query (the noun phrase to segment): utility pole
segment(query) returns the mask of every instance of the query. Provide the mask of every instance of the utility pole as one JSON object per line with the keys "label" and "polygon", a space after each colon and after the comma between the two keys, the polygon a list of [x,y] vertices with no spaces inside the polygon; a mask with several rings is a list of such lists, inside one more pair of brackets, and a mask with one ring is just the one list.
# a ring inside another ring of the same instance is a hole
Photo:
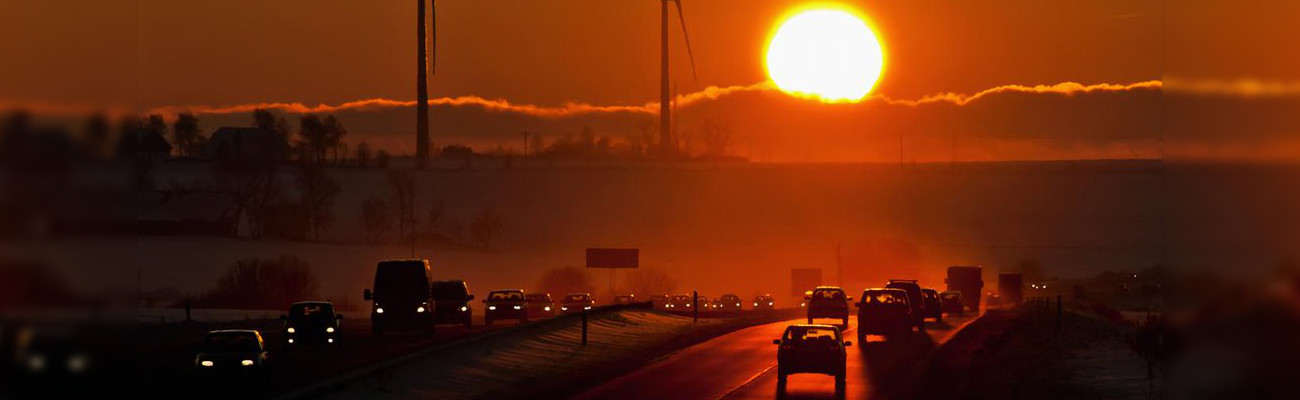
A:
{"label": "utility pole", "polygon": [[842,289],[845,283],[841,257],[841,246],[838,240],[835,245],[836,262],[837,272],[837,277],[839,285]]}

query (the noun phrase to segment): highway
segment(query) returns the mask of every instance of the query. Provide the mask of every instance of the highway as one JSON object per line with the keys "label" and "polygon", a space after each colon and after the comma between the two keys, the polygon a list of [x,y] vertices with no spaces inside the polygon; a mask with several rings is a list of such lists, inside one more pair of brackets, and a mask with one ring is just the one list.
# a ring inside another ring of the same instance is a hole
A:
{"label": "highway", "polygon": [[[677,400],[739,400],[780,398],[793,399],[835,399],[833,377],[810,374],[790,375],[784,395],[776,391],[776,347],[771,341],[779,338],[787,325],[807,321],[798,319],[752,327],[731,333],[685,349],[629,374],[613,380],[572,398],[576,400],[646,400],[671,398]],[[856,342],[855,318],[850,318],[850,325],[844,337],[854,343],[848,350],[846,399],[883,398],[895,391],[904,389],[917,362],[936,346],[948,340],[951,336],[975,318],[969,317],[945,319],[943,323],[928,322],[926,336],[915,336],[909,341],[882,342],[880,337],[869,336],[866,344]]]}

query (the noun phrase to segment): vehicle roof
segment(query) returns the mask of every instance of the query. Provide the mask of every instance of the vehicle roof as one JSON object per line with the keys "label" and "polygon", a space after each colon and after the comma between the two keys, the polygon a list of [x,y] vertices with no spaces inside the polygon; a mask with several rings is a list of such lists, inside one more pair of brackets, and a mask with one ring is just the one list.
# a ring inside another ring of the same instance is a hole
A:
{"label": "vehicle roof", "polygon": [[509,292],[518,292],[522,293],[524,291],[520,289],[501,289],[497,290],[494,290],[489,293]]}
{"label": "vehicle roof", "polygon": [[922,288],[922,291],[925,292],[933,292],[938,293],[938,291],[936,289],[932,288]]}
{"label": "vehicle roof", "polygon": [[590,293],[569,293],[565,296],[572,296],[577,295],[586,296],[590,296]]}
{"label": "vehicle roof", "polygon": [[870,288],[864,289],[864,293],[869,292],[878,292],[895,291],[907,293],[904,289],[896,288],[881,288],[877,287],[879,288]]}
{"label": "vehicle roof", "polygon": [[756,297],[770,297],[773,295],[769,294],[758,294],[760,295],[756,295]]}
{"label": "vehicle roof", "polygon": [[796,328],[804,329],[811,328],[833,328],[839,330],[839,326],[823,324],[794,324],[787,326],[787,329]]}
{"label": "vehicle roof", "polygon": [[891,283],[897,282],[912,283],[916,283],[919,281],[915,279],[889,279],[890,284]]}
{"label": "vehicle roof", "polygon": [[332,302],[328,301],[299,301],[301,302],[296,302],[291,304],[291,306],[296,305],[332,305]]}
{"label": "vehicle roof", "polygon": [[842,288],[838,286],[818,286],[814,288],[814,290],[831,289],[838,290],[842,290]]}
{"label": "vehicle roof", "polygon": [[217,330],[209,331],[207,335],[220,334],[238,334],[261,335],[257,330],[246,330],[228,329],[226,330]]}
{"label": "vehicle roof", "polygon": [[526,293],[526,296],[548,296],[549,298],[550,294],[549,293],[535,292],[531,293]]}
{"label": "vehicle roof", "polygon": [[384,260],[379,262],[379,264],[416,263],[424,264],[428,263],[428,259],[393,259],[389,260]]}

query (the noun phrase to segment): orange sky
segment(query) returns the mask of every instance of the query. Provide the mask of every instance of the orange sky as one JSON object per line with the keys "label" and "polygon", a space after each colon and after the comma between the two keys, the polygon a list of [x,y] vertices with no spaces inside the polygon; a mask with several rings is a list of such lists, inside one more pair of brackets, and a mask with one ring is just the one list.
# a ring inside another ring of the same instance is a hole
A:
{"label": "orange sky", "polygon": [[[414,1],[405,0],[109,0],[101,1],[0,2],[0,46],[10,62],[0,63],[0,105],[32,103],[125,104],[141,112],[180,106],[235,107],[261,103],[342,104],[375,98],[400,103],[414,99]],[[1300,2],[1254,2],[1249,8],[1210,0],[1159,1],[1153,0],[1047,1],[1031,0],[944,0],[844,1],[870,17],[886,48],[887,66],[875,95],[906,102],[946,93],[971,95],[1006,85],[1132,85],[1178,78],[1297,80],[1300,34],[1292,27]],[[433,98],[473,96],[548,110],[576,102],[594,107],[643,107],[658,99],[658,3],[649,0],[443,0],[438,3],[438,64],[431,84]],[[765,40],[782,13],[806,0],[683,0],[701,81],[691,81],[677,21],[673,19],[673,72],[684,95],[712,87],[751,87],[766,80],[762,62]],[[501,123],[499,114],[439,115],[435,108],[434,136],[436,142],[475,141],[489,143],[517,133],[518,126],[553,126],[552,138],[571,133],[583,125],[611,125],[600,132],[619,135],[635,131],[634,123],[594,119],[547,125]],[[1119,131],[1092,133],[1101,136],[1129,135],[1158,125],[1134,121],[1133,109],[1114,114],[1103,108],[1081,108],[1071,115],[1072,102],[1055,102],[1053,112]],[[385,117],[371,113],[346,119],[355,141],[384,134],[400,139],[410,131],[403,111]],[[893,135],[899,118],[867,104],[868,112],[847,121],[866,125],[871,134]],[[745,109],[733,107],[730,115],[683,112],[684,130],[704,118],[745,119]],[[984,134],[1060,136],[1040,123],[1027,133],[1022,125]],[[245,124],[242,113],[206,119],[208,124]],[[1139,112],[1161,109],[1144,94],[1135,93]],[[837,135],[852,135],[858,125],[850,125]],[[726,108],[701,102],[700,110]],[[951,123],[978,117],[958,114]],[[765,100],[770,107],[781,107],[781,100]],[[1143,140],[1161,135],[1150,131]]]}
{"label": "orange sky", "polygon": [[[138,1],[138,102],[146,108],[167,105],[214,105],[276,101],[335,103],[375,97],[406,100],[413,97],[414,2],[407,0],[199,0],[195,1],[145,0]],[[1126,83],[1160,79],[1159,1],[1109,0],[1083,2],[915,0],[911,1],[846,1],[871,17],[883,37],[889,61],[878,92],[896,98],[911,98],[942,92],[972,93],[1005,84]],[[438,2],[439,63],[432,84],[432,96],[474,95],[540,105],[555,105],[570,101],[598,104],[640,104],[658,99],[658,6],[655,1],[559,0],[444,0]],[[689,68],[674,20],[674,72],[684,93],[708,86],[750,85],[766,79],[762,63],[764,41],[780,14],[805,0],[686,0],[683,4],[697,55],[700,86],[688,80]]]}

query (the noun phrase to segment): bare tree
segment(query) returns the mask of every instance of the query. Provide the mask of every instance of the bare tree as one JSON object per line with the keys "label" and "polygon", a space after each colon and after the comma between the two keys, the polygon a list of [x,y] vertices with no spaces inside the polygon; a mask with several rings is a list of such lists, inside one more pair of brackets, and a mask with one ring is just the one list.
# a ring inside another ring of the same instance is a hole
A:
{"label": "bare tree", "polygon": [[278,176],[278,169],[272,160],[264,159],[240,158],[219,161],[215,169],[215,180],[218,187],[231,195],[246,218],[249,236],[258,239],[265,233],[265,224],[268,210],[282,196],[282,188]]}
{"label": "bare tree", "polygon": [[366,241],[373,243],[378,243],[386,240],[393,227],[393,216],[386,201],[380,197],[374,197],[363,202],[361,212],[361,216],[364,227],[365,225]]}
{"label": "bare tree", "polygon": [[489,208],[485,208],[474,218],[470,226],[470,233],[474,240],[485,250],[491,250],[491,244],[493,240],[504,226],[502,217]]}
{"label": "bare tree", "polygon": [[440,201],[435,203],[429,208],[428,215],[425,221],[425,229],[429,234],[433,234],[439,226],[444,213],[444,203]]}
{"label": "bare tree", "polygon": [[190,157],[195,155],[195,150],[201,140],[199,122],[198,118],[193,113],[181,113],[177,117],[173,124],[172,130],[175,143],[181,156]]}
{"label": "bare tree", "polygon": [[339,163],[339,155],[341,149],[346,155],[346,145],[342,139],[347,136],[348,132],[341,122],[332,114],[326,116],[322,122],[322,146],[326,149],[333,150],[333,162]]}
{"label": "bare tree", "polygon": [[299,135],[306,149],[309,149],[310,158],[309,163],[319,165],[324,161],[327,144],[327,136],[326,127],[320,117],[314,114],[305,114],[300,117]]}
{"label": "bare tree", "polygon": [[666,273],[661,270],[655,269],[636,269],[628,272],[625,279],[626,281],[625,286],[633,293],[640,296],[649,296],[661,294],[670,294],[676,287],[676,283],[674,279]]}
{"label": "bare tree", "polygon": [[300,202],[307,212],[310,229],[313,239],[320,239],[320,231],[328,227],[333,221],[333,202],[340,190],[339,184],[331,178],[318,166],[303,165],[299,170],[296,181],[301,194]]}
{"label": "bare tree", "polygon": [[253,111],[253,126],[271,134],[277,139],[277,146],[284,146],[273,150],[277,159],[283,159],[287,157],[290,150],[287,146],[290,142],[291,131],[288,121],[282,116],[276,115],[271,110],[259,108]]}
{"label": "bare tree", "polygon": [[720,157],[726,155],[730,144],[731,135],[729,127],[710,119],[705,121],[703,128],[703,137],[705,148],[705,155],[713,157]]}
{"label": "bare tree", "polygon": [[274,259],[242,259],[237,261],[218,280],[216,287],[199,299],[199,303],[206,307],[216,307],[242,309],[284,309],[294,302],[316,297],[319,285],[310,265],[297,257],[285,255]]}
{"label": "bare tree", "polygon": [[363,168],[367,168],[372,156],[372,151],[370,145],[365,141],[359,143],[355,149],[355,155],[358,167]]}
{"label": "bare tree", "polygon": [[390,181],[390,204],[394,207],[390,211],[395,212],[398,228],[398,240],[404,240],[409,235],[414,233],[415,225],[415,215],[414,206],[417,195],[414,175],[409,170],[392,170],[388,173]]}

